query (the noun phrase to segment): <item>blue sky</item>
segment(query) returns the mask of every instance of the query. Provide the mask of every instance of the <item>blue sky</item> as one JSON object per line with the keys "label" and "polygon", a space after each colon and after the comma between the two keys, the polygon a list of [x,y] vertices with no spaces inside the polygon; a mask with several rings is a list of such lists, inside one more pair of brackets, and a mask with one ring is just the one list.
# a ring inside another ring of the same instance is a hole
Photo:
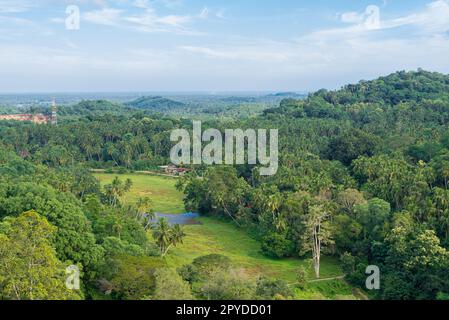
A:
{"label": "blue sky", "polygon": [[[318,0],[310,1],[272,0],[73,0],[0,0],[0,92],[161,91],[307,91],[322,88],[333,88],[362,79],[370,79],[396,71],[423,68],[449,74],[449,0],[398,0],[344,1]],[[79,7],[79,30],[66,30],[67,15],[66,9],[70,4]]]}

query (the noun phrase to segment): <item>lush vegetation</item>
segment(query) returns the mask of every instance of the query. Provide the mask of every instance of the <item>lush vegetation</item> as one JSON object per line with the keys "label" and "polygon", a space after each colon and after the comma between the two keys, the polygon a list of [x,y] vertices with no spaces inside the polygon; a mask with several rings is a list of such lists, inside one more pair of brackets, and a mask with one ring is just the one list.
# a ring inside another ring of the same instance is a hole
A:
{"label": "lush vegetation", "polygon": [[161,112],[163,113],[181,109],[186,105],[180,102],[158,96],[155,97],[142,97],[133,101],[126,103],[125,105],[139,109],[150,110],[156,112]]}
{"label": "lush vegetation", "polygon": [[[184,227],[169,224],[163,220],[155,223],[153,213],[161,208],[179,210],[180,202],[164,201],[177,195],[172,191],[156,195],[150,190],[164,190],[168,181],[155,181],[146,190],[134,176],[101,176],[101,184],[88,169],[152,170],[169,162],[170,132],[176,128],[192,128],[190,119],[158,115],[131,106],[111,105],[107,102],[84,102],[63,114],[57,127],[13,122],[0,122],[0,297],[4,299],[144,299],[262,299],[315,298],[317,292],[331,298],[351,295],[351,289],[342,279],[314,283],[309,280],[344,275],[346,280],[356,287],[364,288],[367,265],[377,265],[381,272],[381,287],[371,295],[381,299],[446,299],[449,292],[449,279],[446,273],[449,268],[449,98],[448,94],[449,76],[419,70],[415,72],[400,72],[371,81],[365,81],[334,91],[320,90],[304,99],[286,98],[277,106],[247,117],[226,117],[205,121],[202,128],[279,128],[280,169],[275,176],[261,177],[253,166],[197,166],[176,184],[183,194],[185,209],[201,212],[204,225]],[[68,265],[77,265],[82,272],[82,289],[74,293],[57,284]],[[219,107],[225,105],[255,103],[245,98],[222,101]],[[258,265],[262,276],[254,280],[247,272]],[[212,252],[204,249],[205,241],[216,243]],[[27,250],[25,242],[33,243],[36,250]],[[286,270],[279,275],[276,265]]]}

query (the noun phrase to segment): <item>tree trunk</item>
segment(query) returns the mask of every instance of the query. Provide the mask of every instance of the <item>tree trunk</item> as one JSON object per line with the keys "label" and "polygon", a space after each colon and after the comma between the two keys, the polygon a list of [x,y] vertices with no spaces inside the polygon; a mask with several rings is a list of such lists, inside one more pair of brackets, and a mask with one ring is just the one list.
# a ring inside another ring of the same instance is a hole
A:
{"label": "tree trunk", "polygon": [[314,269],[316,278],[319,279],[320,277],[320,258],[319,256],[314,259]]}

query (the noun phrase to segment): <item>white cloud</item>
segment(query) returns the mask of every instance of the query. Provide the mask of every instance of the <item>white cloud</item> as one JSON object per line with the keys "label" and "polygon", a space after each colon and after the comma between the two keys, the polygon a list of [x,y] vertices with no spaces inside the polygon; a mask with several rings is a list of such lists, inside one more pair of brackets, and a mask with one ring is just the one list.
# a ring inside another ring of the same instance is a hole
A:
{"label": "white cloud", "polygon": [[0,13],[16,13],[28,11],[30,9],[35,6],[34,4],[29,1],[23,0],[4,0],[0,1]]}
{"label": "white cloud", "polygon": [[150,5],[148,0],[136,0],[133,2],[133,6],[138,7],[136,8],[149,9],[150,7]]}
{"label": "white cloud", "polygon": [[121,16],[122,10],[110,8],[102,8],[104,9],[87,12],[83,15],[83,18],[87,21],[97,24],[109,26],[117,26],[120,24],[121,20]]}
{"label": "white cloud", "polygon": [[[382,20],[380,16],[380,9],[375,6],[368,6],[364,12],[347,12],[340,15],[341,21],[345,23],[349,23],[358,26],[365,26],[371,21],[377,21],[379,27],[374,29],[390,29],[409,26],[412,27],[416,27],[418,32],[434,33],[445,32],[449,29],[449,2],[446,0],[437,0],[429,3],[422,11],[405,16],[387,20]],[[326,30],[320,34],[331,34],[349,32],[349,33],[357,30],[361,31],[361,28],[348,27],[350,28],[342,28],[331,30]]]}
{"label": "white cloud", "polygon": [[[45,69],[45,76],[53,79],[48,85],[63,86],[71,90],[82,89],[87,83],[96,90],[136,90],[169,88],[173,90],[245,89],[250,90],[287,90],[316,89],[320,87],[334,87],[363,78],[371,78],[401,69],[414,69],[421,67],[428,69],[449,72],[449,38],[446,32],[449,28],[449,1],[436,0],[415,13],[387,19],[379,14],[377,27],[367,24],[367,20],[376,16],[372,10],[339,14],[340,27],[312,31],[295,39],[278,41],[245,37],[243,32],[238,37],[230,35],[202,38],[179,38],[177,43],[155,42],[147,48],[145,42],[140,42],[132,49],[110,50],[85,43],[78,37],[59,39],[60,50],[32,46],[16,48],[6,46],[4,42],[0,43],[0,69],[5,76],[0,82],[0,86],[5,88],[22,87],[21,82],[10,83],[8,75],[28,72],[33,80]],[[220,15],[209,6],[188,14],[163,14],[154,7],[155,1],[127,0],[126,4],[133,4],[132,8],[112,2],[107,6],[83,14],[83,19],[92,23],[145,32],[166,32],[180,34],[201,34],[193,29]],[[33,87],[31,80],[21,80]]]}
{"label": "white cloud", "polygon": [[140,12],[131,13],[125,10],[122,10],[110,8],[105,8],[88,12],[84,14],[84,19],[90,23],[113,26],[144,32],[164,32],[187,35],[202,35],[202,33],[195,31],[188,26],[196,20],[201,18],[205,14],[204,10],[198,15],[177,15],[173,14],[163,15],[159,15],[147,0],[134,0],[132,4],[134,8],[140,9]]}
{"label": "white cloud", "polygon": [[431,33],[446,32],[449,28],[449,2],[444,0],[438,0],[427,4],[426,9],[421,12],[388,21],[385,21],[384,26],[386,28],[392,28],[409,25],[419,27],[421,32]]}
{"label": "white cloud", "polygon": [[341,18],[342,22],[349,23],[354,23],[358,24],[364,21],[364,14],[362,14],[358,12],[347,12],[342,14],[341,13]]}

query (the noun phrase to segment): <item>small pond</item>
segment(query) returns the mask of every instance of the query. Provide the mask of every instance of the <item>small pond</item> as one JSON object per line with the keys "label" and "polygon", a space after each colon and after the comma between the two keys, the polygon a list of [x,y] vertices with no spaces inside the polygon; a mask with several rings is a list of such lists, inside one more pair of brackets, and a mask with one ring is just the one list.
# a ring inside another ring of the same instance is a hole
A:
{"label": "small pond", "polygon": [[162,218],[166,218],[168,221],[170,225],[178,224],[183,225],[196,225],[201,224],[200,222],[195,219],[199,217],[199,214],[190,212],[189,213],[179,214],[168,214],[156,213],[156,220]]}

